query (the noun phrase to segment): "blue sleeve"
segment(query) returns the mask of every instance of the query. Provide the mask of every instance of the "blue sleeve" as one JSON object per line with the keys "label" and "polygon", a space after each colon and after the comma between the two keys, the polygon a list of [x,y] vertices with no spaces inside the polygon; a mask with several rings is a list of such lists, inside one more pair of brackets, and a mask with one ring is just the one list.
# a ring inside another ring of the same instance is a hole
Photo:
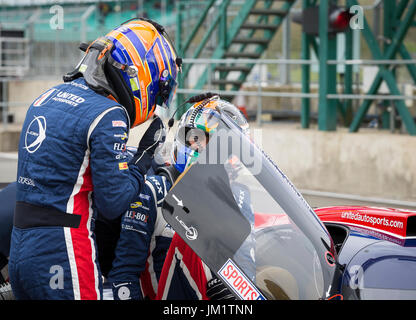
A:
{"label": "blue sleeve", "polygon": [[161,207],[163,201],[166,195],[171,187],[171,183],[165,177],[158,175],[148,175],[146,179],[147,179],[148,183],[150,182],[152,186],[151,190],[155,193],[153,195],[156,201],[156,205],[157,207]]}
{"label": "blue sleeve", "polygon": [[154,236],[155,238],[155,245],[153,250],[151,253],[153,260],[153,270],[155,273],[157,280],[159,281],[164,262],[165,262],[167,252],[169,248],[174,232],[172,228],[164,219],[162,215],[161,208],[165,197],[169,191],[171,187],[170,181],[163,176],[156,175],[154,176],[148,176],[147,178],[149,182],[151,182],[155,194],[157,215],[160,215],[158,224],[155,228]]}
{"label": "blue sleeve", "polygon": [[[124,286],[128,287],[131,299],[141,299],[140,288],[140,275],[145,269],[146,264],[150,251],[151,242],[156,232],[156,223],[158,215],[158,211],[157,207],[161,206],[170,184],[167,185],[165,177],[155,176],[147,176],[144,188],[141,193],[137,195],[135,201],[131,203],[129,208],[122,218],[120,237],[117,243],[113,264],[107,280],[113,284],[113,293],[115,297],[119,294],[118,290],[119,286]],[[159,242],[161,237],[157,237],[157,245],[160,245],[167,250],[158,252],[165,257],[170,241],[167,243]],[[158,256],[155,261],[161,271],[162,262],[159,264]],[[157,278],[160,276],[160,271],[156,272]]]}
{"label": "blue sleeve", "polygon": [[117,108],[108,112],[99,122],[92,132],[89,141],[91,154],[90,155],[90,162],[94,193],[94,197],[95,205],[100,213],[105,217],[109,219],[114,219],[121,215],[126,209],[143,187],[144,183],[144,178],[136,165],[128,163],[130,158],[127,152],[126,144],[128,135],[126,122],[128,121],[124,110]]}
{"label": "blue sleeve", "polygon": [[155,237],[156,245],[154,251],[152,252],[153,260],[153,269],[156,275],[157,280],[159,281],[160,277],[169,247],[171,243],[173,237],[157,236]]}
{"label": "blue sleeve", "polygon": [[139,278],[141,273],[145,268],[147,257],[148,257],[150,244],[154,229],[156,218],[156,211],[150,207],[149,202],[153,203],[152,193],[146,184],[143,191],[130,206],[122,218],[121,223],[121,230],[119,239],[117,245],[112,269],[109,274],[109,281],[117,283],[122,282],[131,282],[135,285],[139,286]]}

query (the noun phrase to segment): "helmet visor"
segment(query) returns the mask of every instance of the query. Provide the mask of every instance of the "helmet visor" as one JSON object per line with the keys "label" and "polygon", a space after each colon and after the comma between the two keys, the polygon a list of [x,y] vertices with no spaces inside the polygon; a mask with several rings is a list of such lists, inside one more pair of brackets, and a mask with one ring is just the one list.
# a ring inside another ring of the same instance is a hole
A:
{"label": "helmet visor", "polygon": [[181,127],[178,132],[177,139],[178,140],[184,145],[188,148],[189,148],[197,152],[202,152],[209,140],[209,133],[197,128],[191,127]]}
{"label": "helmet visor", "polygon": [[174,78],[169,74],[166,78],[162,76],[159,82],[159,91],[156,97],[156,104],[160,106],[165,108],[169,108],[170,105],[176,92],[176,91],[178,84]]}

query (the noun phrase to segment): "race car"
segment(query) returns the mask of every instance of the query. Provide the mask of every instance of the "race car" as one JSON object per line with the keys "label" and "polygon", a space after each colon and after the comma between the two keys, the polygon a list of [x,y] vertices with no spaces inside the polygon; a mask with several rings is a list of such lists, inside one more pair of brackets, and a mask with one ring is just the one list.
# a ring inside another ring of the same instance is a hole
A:
{"label": "race car", "polygon": [[[402,209],[384,208],[360,206],[330,206],[332,207],[315,208],[314,211],[327,229],[333,241],[337,259],[332,262],[338,265],[339,272],[333,282],[337,284],[337,291],[326,299],[396,300],[416,299],[416,212]],[[260,230],[270,228],[276,232],[276,226],[285,224],[286,216],[280,215],[256,214],[256,229]]]}
{"label": "race car", "polygon": [[[222,116],[220,126],[228,129],[228,140],[213,136],[198,160],[181,175],[165,198],[162,210],[165,219],[181,237],[230,290],[237,299],[246,300],[292,299],[296,300],[335,299],[416,299],[416,211],[385,208],[338,206],[313,209],[278,166],[226,117]],[[212,154],[220,156],[212,164],[207,161]]]}
{"label": "race car", "polygon": [[342,274],[339,283],[340,298],[349,299],[368,299],[372,300],[387,299],[416,299],[416,212],[397,209],[366,207],[329,207],[316,209],[315,211],[330,233],[337,250],[337,263],[341,266]]}
{"label": "race car", "polygon": [[[336,254],[328,256],[328,264],[336,265],[339,271],[334,278],[333,282],[337,287],[325,299],[357,299],[368,300],[416,299],[416,212],[400,209],[368,207],[360,206],[331,206],[333,207],[315,208],[314,211],[331,236]],[[263,283],[268,282],[268,287],[264,285],[260,292],[268,299],[310,299],[317,298],[316,294],[306,293],[309,289],[296,282],[302,271],[295,271],[301,263],[279,263],[272,271],[268,270],[269,276],[265,278],[265,272],[257,272],[257,286],[261,287],[260,277],[264,277]],[[275,241],[286,242],[285,246],[294,247],[288,242],[294,238],[289,229],[284,227],[289,221],[287,216],[280,214],[269,214],[255,213],[255,225],[257,245],[257,256],[266,251],[270,257],[276,255],[274,248]],[[7,259],[0,254],[3,275],[7,280]],[[4,293],[3,298],[12,298],[6,282],[3,286]],[[287,268],[284,273],[282,266]],[[285,255],[279,254],[279,259]]]}
{"label": "race car", "polygon": [[[269,300],[291,299],[295,300],[340,299],[416,299],[416,211],[384,208],[340,206],[313,209],[278,166],[259,148],[225,114],[221,114],[221,120],[216,131],[227,130],[227,140],[215,133],[210,138],[210,142],[193,164],[184,171],[164,199],[162,211],[165,219],[180,236],[231,291],[238,300]],[[100,238],[96,243],[100,248]],[[6,225],[2,220],[0,226]]]}

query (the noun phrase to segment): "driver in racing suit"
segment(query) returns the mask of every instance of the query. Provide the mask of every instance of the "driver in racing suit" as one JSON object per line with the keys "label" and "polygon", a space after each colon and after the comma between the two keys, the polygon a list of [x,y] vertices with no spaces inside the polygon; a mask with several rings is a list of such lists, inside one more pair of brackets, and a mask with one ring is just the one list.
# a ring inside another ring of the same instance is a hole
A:
{"label": "driver in racing suit", "polygon": [[177,57],[162,26],[148,20],[134,18],[85,47],[86,53],[74,71],[64,77],[64,83],[50,89],[37,98],[29,108],[23,126],[19,146],[16,203],[11,243],[9,266],[10,281],[17,299],[102,299],[102,282],[100,269],[97,262],[94,229],[95,209],[109,219],[118,218],[144,187],[144,175],[150,165],[155,149],[161,140],[160,130],[164,127],[159,118],[154,119],[140,144],[137,153],[130,162],[126,161],[125,141],[128,137],[129,129],[141,124],[153,115],[156,105],[169,104],[175,91],[177,75],[181,62]]}
{"label": "driver in racing suit", "polygon": [[[159,282],[158,293],[156,299],[161,300],[234,300],[235,298],[203,261],[199,257],[178,234],[175,234],[172,239]],[[253,238],[249,237],[237,252],[234,258],[244,269],[248,277],[252,280],[255,273],[254,266]],[[250,199],[250,190],[244,185],[235,181],[231,181],[231,188],[236,202],[242,213],[245,217],[253,217]],[[229,159],[229,166],[234,166],[235,159]],[[238,170],[238,167],[234,167],[229,173]],[[254,221],[249,221],[253,228],[254,226]]]}
{"label": "driver in racing suit", "polygon": [[[156,171],[156,175],[148,176],[144,192],[131,205],[122,218],[120,235],[115,252],[115,257],[112,268],[108,275],[108,283],[112,284],[113,299],[155,299],[163,264],[166,260],[166,254],[170,244],[173,231],[165,221],[161,213],[162,202],[168,190],[186,166],[190,164],[194,157],[188,157],[188,163],[181,163],[178,157],[186,156],[176,149],[172,153],[173,166],[160,166]],[[188,145],[193,145],[193,151],[197,151],[197,147],[205,144],[202,130],[194,131],[204,122],[204,118],[194,120],[207,103],[209,107],[208,112],[217,106],[235,112],[239,112],[237,108],[223,101],[213,100],[208,100],[193,106],[181,119],[175,139],[173,148],[180,148],[181,142],[188,138]],[[227,288],[221,287],[222,283],[218,282],[215,287],[219,287],[230,296]],[[185,257],[190,257],[194,253],[189,249],[189,254]],[[186,138],[181,136],[186,133]],[[210,280],[214,277],[210,276]]]}
{"label": "driver in racing suit", "polygon": [[161,207],[163,200],[171,186],[172,182],[164,175],[147,175],[144,188],[122,217],[120,234],[115,251],[115,257],[113,261],[111,270],[108,274],[108,282],[112,287],[112,295],[115,300],[130,300],[155,299],[158,282],[163,265],[174,231],[164,219],[161,212]]}
{"label": "driver in racing suit", "polygon": [[[161,300],[234,300],[233,294],[229,291],[209,268],[184,241],[179,235],[175,234],[172,239],[161,274],[156,299]],[[236,107],[224,101],[214,98],[195,105],[181,119],[173,147],[173,155],[172,159],[173,165],[179,172],[183,172],[187,167],[196,160],[200,152],[209,141],[209,136],[215,125],[210,123],[210,111],[217,108],[228,113],[235,122],[246,132],[248,131],[248,124],[244,117]],[[236,202],[243,213],[247,211],[245,216],[249,216],[250,206],[249,193],[247,187],[234,181],[231,186]],[[247,265],[253,265],[252,260],[242,254],[240,262],[247,258]],[[234,166],[233,159],[229,160],[229,165]],[[184,133],[185,139],[181,138],[182,128]],[[236,173],[237,168],[228,171]]]}
{"label": "driver in racing suit", "polygon": [[[112,220],[106,219],[97,211],[95,227],[99,265],[104,279],[108,281],[108,275],[111,268],[111,264],[115,256],[115,243],[121,238],[117,252],[118,260],[115,261],[116,265],[128,253],[134,253],[129,258],[137,257],[134,266],[130,265],[123,270],[122,265],[120,269],[114,268],[112,273],[117,277],[117,272],[128,277],[129,273],[140,274],[140,283],[138,287],[145,298],[151,299],[155,298],[161,270],[174,232],[161,215],[160,208],[163,199],[173,180],[171,170],[161,170],[163,175],[154,175],[161,166],[161,159],[154,159],[146,177],[144,188],[136,197],[136,201],[130,204],[130,208],[120,219]],[[0,272],[0,300],[10,300],[14,299],[8,280],[7,266],[10,247],[10,240],[13,224],[13,215],[15,204],[16,182],[12,182],[0,191]],[[105,281],[103,285],[104,289],[103,299],[113,299],[113,294],[111,290],[111,283]],[[126,149],[129,161],[137,152],[137,148],[129,146]],[[127,232],[122,232],[120,237],[120,221],[122,217]],[[136,241],[132,249],[131,242]],[[132,232],[135,228],[139,232]],[[105,289],[110,286],[109,290]]]}

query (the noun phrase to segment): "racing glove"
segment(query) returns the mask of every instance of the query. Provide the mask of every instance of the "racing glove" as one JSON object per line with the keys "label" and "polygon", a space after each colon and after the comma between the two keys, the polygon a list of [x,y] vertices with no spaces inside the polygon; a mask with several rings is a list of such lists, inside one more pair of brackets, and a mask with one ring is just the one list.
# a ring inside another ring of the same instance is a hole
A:
{"label": "racing glove", "polygon": [[166,138],[166,134],[165,127],[162,121],[159,117],[155,117],[154,119],[144,134],[139,143],[137,151],[135,155],[130,162],[135,164],[139,169],[139,170],[144,176],[152,165],[152,161],[154,157],[156,149],[163,144]]}
{"label": "racing glove", "polygon": [[208,298],[211,300],[236,300],[235,296],[234,296],[228,288],[213,274],[213,278],[207,282],[207,289],[206,293]]}
{"label": "racing glove", "polygon": [[143,297],[141,291],[140,284],[138,283],[134,284],[133,282],[114,282],[116,283],[112,283],[112,287],[113,295],[114,300],[143,300]]}
{"label": "racing glove", "polygon": [[15,299],[11,286],[9,282],[5,282],[1,284],[0,285],[0,300],[15,300]]}

